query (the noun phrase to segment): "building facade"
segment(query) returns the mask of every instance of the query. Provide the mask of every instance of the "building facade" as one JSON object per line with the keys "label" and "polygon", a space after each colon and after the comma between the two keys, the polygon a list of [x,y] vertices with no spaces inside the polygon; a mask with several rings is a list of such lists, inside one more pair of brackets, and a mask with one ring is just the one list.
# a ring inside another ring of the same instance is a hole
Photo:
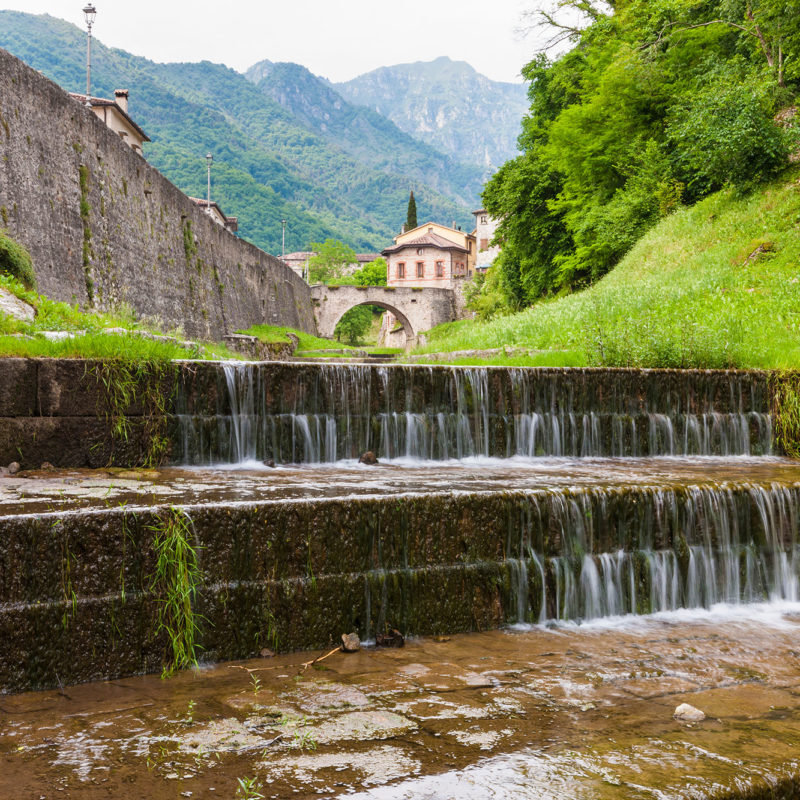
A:
{"label": "building facade", "polygon": [[480,209],[472,212],[476,219],[475,237],[477,246],[476,271],[485,272],[492,264],[499,254],[501,247],[491,244],[499,224],[497,220],[489,215],[485,209]]}
{"label": "building facade", "polygon": [[474,274],[476,250],[475,236],[455,228],[429,222],[394,237],[394,244],[381,252],[387,261],[387,285],[392,286],[446,288],[454,289],[459,287]]}
{"label": "building facade", "polygon": [[[151,141],[147,135],[129,115],[128,110],[129,90],[119,89],[115,91],[115,100],[96,97],[90,97],[89,103],[92,110],[103,122],[139,155],[143,155],[143,143]],[[71,97],[86,105],[87,99],[85,94],[70,93]]]}
{"label": "building facade", "polygon": [[214,200],[209,203],[206,199],[191,197],[190,199],[199,207],[205,211],[212,220],[232,233],[238,232],[238,217],[230,217],[226,216],[219,205]]}

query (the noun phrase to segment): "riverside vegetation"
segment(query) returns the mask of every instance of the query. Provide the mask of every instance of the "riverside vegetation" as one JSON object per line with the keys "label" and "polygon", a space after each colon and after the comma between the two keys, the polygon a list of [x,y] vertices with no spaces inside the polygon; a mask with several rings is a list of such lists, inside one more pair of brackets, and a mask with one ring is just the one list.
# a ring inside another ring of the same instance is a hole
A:
{"label": "riverside vegetation", "polygon": [[740,195],[760,187],[787,166],[800,141],[795,103],[800,84],[800,0],[718,0],[711,2],[629,0],[608,4],[587,0],[558,0],[556,14],[534,13],[533,23],[574,47],[553,62],[540,54],[522,70],[531,83],[531,104],[520,141],[522,155],[506,163],[488,183],[482,197],[488,211],[501,221],[497,237],[504,247],[476,305],[484,315],[503,309],[515,310],[547,297],[589,286],[613,268],[643,234],[684,205],[689,206],[727,186]]}
{"label": "riverside vegetation", "polygon": [[483,321],[461,321],[438,327],[429,333],[421,353],[505,347],[509,345],[541,351],[528,355],[496,358],[496,363],[582,366],[797,369],[800,365],[800,238],[796,227],[800,218],[800,169],[794,168],[771,184],[744,197],[729,187],[688,208],[679,209],[643,236],[615,269],[588,289],[561,297],[542,299],[522,311]]}

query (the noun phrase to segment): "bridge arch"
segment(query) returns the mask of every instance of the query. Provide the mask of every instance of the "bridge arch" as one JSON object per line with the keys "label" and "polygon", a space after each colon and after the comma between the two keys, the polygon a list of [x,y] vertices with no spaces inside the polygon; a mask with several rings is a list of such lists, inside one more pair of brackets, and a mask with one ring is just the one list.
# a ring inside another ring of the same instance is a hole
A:
{"label": "bridge arch", "polygon": [[414,341],[418,332],[414,330],[413,325],[402,311],[396,307],[388,303],[379,301],[366,301],[356,304],[342,312],[333,324],[332,330],[328,333],[322,333],[320,330],[320,335],[332,338],[336,327],[341,319],[348,311],[360,306],[372,306],[379,307],[393,314],[398,321],[402,324],[406,337],[407,346]]}
{"label": "bridge arch", "polygon": [[383,286],[316,285],[311,287],[311,292],[318,334],[332,339],[336,325],[348,310],[361,305],[377,306],[391,312],[404,327],[407,347],[413,346],[419,334],[441,323],[456,319],[455,295],[453,289],[437,288],[418,288]]}

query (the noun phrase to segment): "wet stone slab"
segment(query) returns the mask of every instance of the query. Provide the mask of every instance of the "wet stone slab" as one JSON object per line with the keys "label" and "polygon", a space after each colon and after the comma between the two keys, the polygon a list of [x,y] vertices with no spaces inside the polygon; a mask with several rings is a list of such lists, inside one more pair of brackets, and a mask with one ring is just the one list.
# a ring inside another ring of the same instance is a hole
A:
{"label": "wet stone slab", "polygon": [[[410,641],[404,649],[339,653],[304,669],[309,654],[292,654],[206,668],[165,681],[149,676],[0,698],[0,797],[141,798],[234,797],[239,778],[256,780],[264,797],[440,798],[729,798],[792,797],[800,779],[800,607],[761,606],[714,612],[689,612],[589,626],[534,627]],[[672,713],[683,702],[706,713],[702,723],[680,723]]]}
{"label": "wet stone slab", "polygon": [[459,495],[503,491],[528,491],[636,487],[668,489],[680,486],[773,485],[800,486],[800,463],[784,458],[681,458],[659,457],[631,459],[553,458],[474,459],[437,463],[435,471],[417,462],[387,462],[374,467],[351,462],[270,468],[253,461],[235,468],[166,468],[158,470],[108,469],[43,470],[26,471],[13,475],[0,475],[0,516],[86,509],[100,510],[121,506],[138,507],[171,504],[190,505],[210,505],[280,501],[299,501],[415,495]]}

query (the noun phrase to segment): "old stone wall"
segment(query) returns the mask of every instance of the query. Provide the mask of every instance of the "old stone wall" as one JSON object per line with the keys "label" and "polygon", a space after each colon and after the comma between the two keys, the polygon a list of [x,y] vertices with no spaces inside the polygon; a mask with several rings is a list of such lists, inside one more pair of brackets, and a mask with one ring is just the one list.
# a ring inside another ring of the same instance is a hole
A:
{"label": "old stone wall", "polygon": [[109,129],[95,115],[52,82],[0,48],[0,225],[32,253],[39,291],[55,299],[108,310],[127,302],[139,316],[160,322],[166,327],[180,327],[191,337],[214,339],[256,323],[293,326],[313,333],[315,326],[308,285],[281,262],[223,229]]}

